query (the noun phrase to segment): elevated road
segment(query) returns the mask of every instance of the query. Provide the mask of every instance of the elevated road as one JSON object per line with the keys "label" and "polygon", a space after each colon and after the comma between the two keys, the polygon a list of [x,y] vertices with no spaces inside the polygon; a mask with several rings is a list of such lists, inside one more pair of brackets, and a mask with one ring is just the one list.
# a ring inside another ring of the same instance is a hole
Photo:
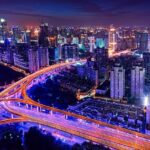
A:
{"label": "elevated road", "polygon": [[11,104],[5,103],[4,105],[5,109],[9,111],[10,112],[14,112],[24,118],[27,118],[27,120],[35,122],[51,127],[70,133],[87,139],[95,142],[105,144],[107,143],[108,146],[118,149],[144,149],[146,148],[147,150],[150,145],[149,140],[121,132],[111,129],[107,127],[107,128],[100,126],[98,127],[97,125],[93,124],[85,124],[84,122],[80,123],[77,121],[72,121],[64,118],[66,117],[60,114],[48,114],[33,110],[31,110],[20,107],[15,106]]}
{"label": "elevated road", "polygon": [[[23,122],[25,121],[38,123],[44,125],[51,127],[82,137],[86,139],[97,143],[101,143],[110,147],[121,150],[133,149],[146,150],[150,150],[150,136],[133,131],[116,126],[109,124],[83,116],[62,110],[40,104],[32,100],[27,94],[27,90],[30,84],[38,81],[38,77],[47,73],[55,71],[74,64],[74,62],[68,62],[66,63],[56,64],[40,70],[35,73],[28,76],[15,83],[2,92],[0,94],[0,102],[4,109],[15,115],[20,116],[20,118],[4,120],[5,121],[0,121],[0,124],[15,122]],[[75,118],[75,122],[69,119],[66,118],[70,117]],[[21,94],[23,98],[21,100],[18,96],[18,94]],[[48,113],[42,112],[40,110],[48,111]],[[81,122],[78,120],[82,120]]]}

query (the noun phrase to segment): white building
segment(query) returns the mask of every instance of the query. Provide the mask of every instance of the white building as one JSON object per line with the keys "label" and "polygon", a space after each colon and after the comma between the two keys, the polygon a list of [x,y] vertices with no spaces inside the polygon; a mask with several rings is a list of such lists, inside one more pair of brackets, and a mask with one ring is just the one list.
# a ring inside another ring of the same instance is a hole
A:
{"label": "white building", "polygon": [[122,99],[124,95],[125,91],[125,71],[122,66],[119,65],[121,64],[116,64],[111,71],[110,78],[110,94],[111,98],[120,99]]}
{"label": "white building", "polygon": [[138,66],[133,66],[132,70],[131,71],[131,96],[139,99],[143,97],[144,83],[145,69],[143,67],[136,65]]}
{"label": "white building", "polygon": [[32,48],[30,50],[29,48],[28,55],[29,67],[29,71],[32,73],[37,71],[38,69],[39,71],[39,55],[37,50]]}

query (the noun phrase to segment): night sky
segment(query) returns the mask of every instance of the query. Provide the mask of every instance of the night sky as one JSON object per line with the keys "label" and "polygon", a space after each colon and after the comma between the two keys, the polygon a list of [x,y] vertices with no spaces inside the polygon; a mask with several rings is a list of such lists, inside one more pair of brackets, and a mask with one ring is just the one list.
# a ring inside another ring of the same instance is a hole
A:
{"label": "night sky", "polygon": [[53,25],[107,25],[111,24],[118,25],[150,25],[150,0],[0,0],[0,17],[7,18],[8,24],[13,25],[11,24],[18,25],[16,24],[23,25],[38,25],[42,21],[46,21]]}

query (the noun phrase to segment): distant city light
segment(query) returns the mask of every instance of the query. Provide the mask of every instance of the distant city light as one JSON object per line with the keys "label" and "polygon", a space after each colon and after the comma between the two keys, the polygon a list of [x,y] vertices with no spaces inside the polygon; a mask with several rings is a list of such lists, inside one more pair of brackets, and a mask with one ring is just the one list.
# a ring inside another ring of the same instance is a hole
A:
{"label": "distant city light", "polygon": [[0,43],[3,44],[4,42],[4,40],[0,40]]}
{"label": "distant city light", "polygon": [[144,96],[144,106],[148,106],[149,103],[149,99],[147,95],[145,98]]}
{"label": "distant city light", "polygon": [[26,33],[30,33],[31,32],[29,28],[28,30],[27,28]]}
{"label": "distant city light", "polygon": [[34,31],[35,36],[38,36],[39,35],[39,31],[40,30],[36,29]]}
{"label": "distant city light", "polygon": [[2,23],[6,21],[4,18],[1,18],[0,21]]}

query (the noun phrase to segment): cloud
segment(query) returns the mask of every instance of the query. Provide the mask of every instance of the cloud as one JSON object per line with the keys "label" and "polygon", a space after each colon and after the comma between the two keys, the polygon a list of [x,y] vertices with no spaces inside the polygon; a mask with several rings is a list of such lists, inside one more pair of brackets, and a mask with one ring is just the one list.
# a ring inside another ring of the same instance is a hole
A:
{"label": "cloud", "polygon": [[51,23],[55,22],[59,24],[92,24],[96,24],[100,23],[105,24],[113,23],[114,24],[119,22],[124,23],[130,22],[134,23],[140,22],[138,18],[136,17],[137,15],[142,18],[143,22],[150,22],[150,18],[146,17],[150,15],[150,1],[148,0],[27,0],[23,1],[19,0],[1,0],[0,9],[0,15],[5,16],[11,16],[22,23],[23,18],[25,18],[27,22],[43,19],[47,20]]}

